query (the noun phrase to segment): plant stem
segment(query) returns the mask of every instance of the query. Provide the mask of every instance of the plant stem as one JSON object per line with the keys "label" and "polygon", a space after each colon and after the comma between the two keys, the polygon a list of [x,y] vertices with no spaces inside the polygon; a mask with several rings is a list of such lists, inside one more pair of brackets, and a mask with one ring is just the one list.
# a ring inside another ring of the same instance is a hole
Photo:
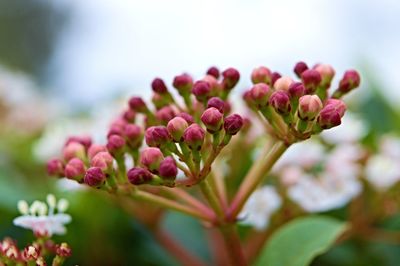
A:
{"label": "plant stem", "polygon": [[262,181],[265,176],[280,157],[284,153],[288,147],[286,144],[281,141],[274,143],[271,149],[267,146],[260,158],[255,162],[244,179],[239,189],[234,198],[228,211],[227,219],[232,222],[235,221],[239,213],[250,196]]}
{"label": "plant stem", "polygon": [[200,187],[202,192],[204,196],[207,200],[219,219],[224,219],[225,214],[220,204],[220,202],[215,192],[210,185],[208,180],[206,179],[205,179],[200,183]]}
{"label": "plant stem", "polygon": [[230,265],[241,266],[245,266],[247,265],[241,245],[240,239],[238,234],[236,228],[235,224],[228,224],[219,228],[222,234],[224,239],[225,245],[230,261]]}

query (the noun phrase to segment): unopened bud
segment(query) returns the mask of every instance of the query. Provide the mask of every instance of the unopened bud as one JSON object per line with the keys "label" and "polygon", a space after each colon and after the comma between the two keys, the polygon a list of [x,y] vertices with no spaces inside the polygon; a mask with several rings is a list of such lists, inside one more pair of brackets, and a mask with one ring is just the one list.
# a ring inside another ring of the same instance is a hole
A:
{"label": "unopened bud", "polygon": [[217,109],[213,107],[209,107],[211,108],[206,109],[201,116],[201,120],[206,127],[207,129],[210,133],[214,133],[220,130],[221,130],[223,123],[223,114]]}
{"label": "unopened bud", "polygon": [[129,107],[133,110],[139,113],[144,113],[148,111],[147,105],[146,104],[141,97],[131,97],[129,101]]}
{"label": "unopened bud", "polygon": [[183,136],[184,142],[188,145],[190,149],[195,150],[200,150],[205,138],[205,130],[197,124],[193,123],[186,129]]}
{"label": "unopened bud", "polygon": [[111,171],[113,167],[113,164],[114,160],[110,153],[106,152],[108,151],[104,151],[96,154],[92,159],[90,163],[91,166],[100,168],[102,171],[107,172]]}
{"label": "unopened bud", "polygon": [[356,88],[360,85],[360,77],[359,73],[355,70],[349,70],[345,72],[343,77],[340,81],[338,90],[343,93],[346,93]]}
{"label": "unopened bud", "polygon": [[326,105],[321,111],[318,118],[318,122],[319,126],[323,129],[328,129],[337,126],[341,124],[341,117],[337,110],[335,109],[333,105]]}
{"label": "unopened bud", "polygon": [[270,69],[266,67],[261,66],[261,67],[256,68],[252,71],[251,78],[252,82],[255,84],[260,83],[271,84],[271,78],[272,78]]}
{"label": "unopened bud", "polygon": [[68,162],[71,159],[77,157],[81,159],[83,159],[87,156],[86,155],[85,147],[81,144],[77,142],[72,142],[68,144],[63,148],[63,156],[64,160]]}
{"label": "unopened bud", "polygon": [[223,86],[225,90],[231,90],[238,82],[240,78],[240,73],[235,69],[233,68],[229,68],[222,72],[223,80]]}
{"label": "unopened bud", "polygon": [[68,138],[64,146],[66,146],[71,143],[74,142],[80,143],[81,144],[87,149],[91,146],[92,142],[92,141],[91,137],[87,136],[72,136]]}
{"label": "unopened bud", "polygon": [[140,147],[144,136],[142,128],[140,126],[133,124],[126,124],[124,128],[124,135],[130,147],[135,149]]}
{"label": "unopened bud", "polygon": [[130,123],[134,123],[136,118],[136,112],[134,110],[128,109],[123,112],[122,117],[125,121]]}
{"label": "unopened bud", "polygon": [[61,177],[64,176],[64,166],[61,160],[57,159],[52,159],[47,162],[47,171],[50,176],[57,176]]}
{"label": "unopened bud", "polygon": [[180,113],[176,116],[179,117],[180,117],[186,120],[186,121],[189,125],[194,123],[194,119],[193,118],[190,114],[183,112]]}
{"label": "unopened bud", "polygon": [[88,150],[88,156],[89,160],[92,160],[95,155],[100,152],[106,152],[107,150],[107,149],[104,145],[92,144]]}
{"label": "unopened bud", "polygon": [[207,70],[206,74],[209,75],[210,75],[216,78],[217,79],[219,78],[220,74],[219,69],[216,67],[211,67]]}
{"label": "unopened bud", "polygon": [[176,177],[178,172],[177,166],[175,161],[171,156],[167,156],[161,163],[159,169],[159,174],[163,179],[174,180],[175,180]]}
{"label": "unopened bud", "polygon": [[64,172],[66,177],[70,179],[75,179],[73,180],[81,181],[84,176],[86,171],[85,168],[83,161],[77,158],[73,158],[66,164]]}
{"label": "unopened bud", "polygon": [[243,120],[241,116],[237,114],[233,114],[228,116],[224,119],[224,127],[226,134],[230,135],[234,135],[238,133],[239,131],[243,126]]}
{"label": "unopened bud", "polygon": [[106,179],[106,175],[104,173],[101,168],[97,167],[90,167],[86,172],[84,179],[84,183],[92,187],[98,187],[102,185]]}
{"label": "unopened bud", "polygon": [[146,184],[150,183],[153,179],[153,176],[151,172],[150,172],[146,169],[139,167],[134,167],[127,172],[127,176],[130,183],[134,185],[139,185]]}
{"label": "unopened bud", "polygon": [[331,98],[326,101],[325,106],[331,106],[339,113],[340,117],[343,117],[345,112],[347,108],[345,103],[341,100],[339,99],[335,99]]}
{"label": "unopened bud", "polygon": [[301,61],[297,63],[296,64],[294,68],[294,71],[296,75],[300,78],[303,72],[307,70],[308,70],[308,68],[307,64]]}
{"label": "unopened bud", "polygon": [[158,170],[161,162],[163,161],[164,157],[160,149],[153,147],[148,147],[143,150],[142,151],[140,157],[140,163],[150,171],[153,173],[158,173]]}
{"label": "unopened bud", "polygon": [[249,96],[251,97],[253,103],[257,105],[258,106],[265,106],[268,104],[268,100],[271,94],[271,92],[270,88],[267,84],[261,83],[257,83],[259,84],[255,84],[250,90],[250,92]]}
{"label": "unopened bud", "polygon": [[162,123],[160,124],[166,125],[176,114],[174,110],[171,106],[165,106],[156,112],[156,118]]}
{"label": "unopened bud", "polygon": [[292,83],[294,82],[292,78],[285,76],[280,78],[275,81],[273,87],[274,85],[275,90],[281,90],[288,91],[289,88]]}
{"label": "unopened bud", "polygon": [[148,146],[153,147],[159,147],[167,143],[171,140],[171,137],[166,127],[164,126],[152,126],[147,129],[145,133],[145,140]]}
{"label": "unopened bud", "polygon": [[213,108],[215,108],[222,113],[224,113],[225,109],[225,102],[221,99],[218,97],[213,97],[209,99],[207,103],[207,108],[215,107]]}
{"label": "unopened bud", "polygon": [[320,99],[317,95],[303,95],[299,100],[298,114],[301,119],[304,120],[310,121],[314,119],[319,113],[323,107],[322,103]]}
{"label": "unopened bud", "polygon": [[300,82],[293,82],[289,87],[288,92],[291,99],[298,99],[305,94],[305,90],[304,85]]}
{"label": "unopened bud", "polygon": [[193,80],[191,76],[187,74],[183,74],[178,76],[177,76],[174,78],[173,85],[178,91],[181,94],[185,94],[190,93],[191,90],[193,85]]}
{"label": "unopened bud", "polygon": [[273,72],[271,75],[271,84],[274,84],[276,81],[277,80],[282,77],[280,73],[276,72]]}
{"label": "unopened bud", "polygon": [[174,118],[168,122],[167,129],[169,133],[172,137],[175,142],[180,142],[182,139],[184,132],[188,126],[188,124],[186,120],[181,117],[176,117]]}
{"label": "unopened bud", "polygon": [[209,97],[211,89],[209,83],[205,81],[197,81],[193,86],[192,92],[196,98],[199,102],[202,102],[206,101]]}
{"label": "unopened bud", "polygon": [[72,255],[72,250],[68,244],[66,243],[62,243],[62,244],[57,246],[56,249],[56,254],[59,256],[64,258],[69,257]]}
{"label": "unopened bud", "polygon": [[315,92],[315,91],[321,82],[322,80],[320,73],[318,71],[311,69],[307,69],[309,70],[305,70],[301,75],[301,78],[305,88],[306,88],[307,93],[311,93]]}
{"label": "unopened bud", "polygon": [[108,139],[108,141],[106,145],[107,149],[113,156],[117,156],[121,155],[124,151],[124,150],[126,143],[123,137],[122,137],[118,135],[111,135]]}
{"label": "unopened bud", "polygon": [[168,92],[167,86],[165,84],[163,80],[159,78],[156,78],[152,81],[151,86],[153,91],[159,94],[164,94]]}
{"label": "unopened bud", "polygon": [[286,91],[278,90],[280,91],[275,91],[271,96],[269,100],[269,103],[276,111],[277,112],[281,114],[287,114],[291,111],[291,107],[290,100],[288,93]]}
{"label": "unopened bud", "polygon": [[319,64],[315,66],[314,69],[320,73],[322,79],[321,84],[321,85],[325,87],[329,87],[333,78],[335,74],[335,70],[334,69],[331,65],[325,64]]}
{"label": "unopened bud", "polygon": [[28,245],[30,246],[25,247],[23,251],[22,255],[24,259],[24,260],[29,261],[38,259],[40,253],[38,249],[32,245]]}

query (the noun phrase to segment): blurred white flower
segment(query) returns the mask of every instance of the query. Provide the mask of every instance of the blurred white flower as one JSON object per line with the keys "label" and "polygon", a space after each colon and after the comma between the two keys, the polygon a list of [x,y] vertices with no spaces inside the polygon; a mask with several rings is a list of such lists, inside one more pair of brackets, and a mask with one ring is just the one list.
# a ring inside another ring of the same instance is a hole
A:
{"label": "blurred white flower", "polygon": [[365,168],[366,178],[373,186],[380,190],[385,190],[392,186],[400,180],[400,169],[399,158],[395,158],[384,154],[377,154],[370,157]]}
{"label": "blurred white flower", "polygon": [[66,233],[66,229],[64,225],[71,221],[71,216],[65,213],[68,207],[68,201],[64,199],[61,199],[57,202],[56,198],[50,193],[47,197],[47,203],[39,201],[34,201],[30,207],[26,201],[22,201],[18,202],[18,208],[22,216],[16,217],[13,221],[14,225],[28,229],[32,230],[36,234],[41,235],[45,235],[50,237],[54,234],[61,235]]}
{"label": "blurred white flower", "polygon": [[239,216],[239,219],[243,219],[241,223],[246,224],[253,226],[256,230],[262,230],[268,227],[270,218],[273,213],[282,205],[282,201],[279,195],[273,186],[263,186],[254,192],[250,197]]}
{"label": "blurred white flower", "polygon": [[379,145],[379,149],[382,154],[395,158],[399,158],[400,160],[400,138],[390,134],[381,137]]}

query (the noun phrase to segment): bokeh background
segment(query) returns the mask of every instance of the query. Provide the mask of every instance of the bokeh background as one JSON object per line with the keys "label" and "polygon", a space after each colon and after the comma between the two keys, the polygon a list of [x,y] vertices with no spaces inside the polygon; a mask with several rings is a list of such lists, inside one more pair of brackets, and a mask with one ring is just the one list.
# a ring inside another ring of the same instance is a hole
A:
{"label": "bokeh background", "polygon": [[[51,191],[70,200],[73,223],[68,226],[69,234],[65,237],[73,247],[74,256],[67,265],[172,265],[176,264],[138,223],[101,194],[67,188],[46,177],[43,165],[47,158],[58,153],[64,139],[68,134],[89,133],[98,139],[104,138],[106,124],[122,107],[121,99],[132,94],[150,95],[149,84],[156,75],[171,83],[173,76],[185,71],[199,78],[209,66],[216,65],[222,69],[231,66],[235,67],[243,74],[236,95],[250,85],[250,72],[256,66],[265,65],[282,73],[292,73],[293,64],[300,60],[313,64],[318,62],[329,63],[336,68],[339,78],[346,68],[358,68],[362,76],[362,89],[350,99],[367,118],[376,134],[400,128],[398,109],[400,94],[400,2],[395,0],[366,1],[358,0],[320,1],[316,0],[298,1],[225,0],[217,1],[150,0],[146,1],[114,0],[58,0],[1,0],[0,8],[0,238],[9,235],[23,243],[32,239],[31,233],[13,226],[12,219],[17,215],[16,202],[20,199],[44,199],[46,194]],[[400,259],[399,247],[366,246],[359,249],[345,249],[348,254],[342,254],[340,249],[330,255],[345,258],[338,265],[368,265],[376,259],[382,265],[395,265]],[[207,258],[208,252],[198,224],[187,218],[173,214],[166,218],[166,226],[176,234],[179,240]],[[363,253],[366,261],[358,258]]]}

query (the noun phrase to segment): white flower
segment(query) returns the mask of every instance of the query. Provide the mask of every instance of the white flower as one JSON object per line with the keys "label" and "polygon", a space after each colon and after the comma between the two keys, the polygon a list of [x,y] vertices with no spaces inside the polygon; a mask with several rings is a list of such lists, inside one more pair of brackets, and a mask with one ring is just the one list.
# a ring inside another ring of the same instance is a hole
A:
{"label": "white flower", "polygon": [[400,159],[400,138],[397,137],[392,135],[385,135],[380,139],[379,148],[381,153],[385,155],[390,156],[394,158]]}
{"label": "white flower", "polygon": [[255,229],[259,230],[263,230],[268,226],[271,215],[282,205],[282,201],[279,195],[273,186],[263,186],[254,192],[250,197],[239,216],[243,224],[252,225]]}
{"label": "white flower", "polygon": [[[68,207],[68,201],[64,199],[60,199],[57,203],[55,196],[51,194],[47,196],[47,203],[39,201],[34,201],[29,208],[27,201],[18,201],[18,208],[22,216],[17,217],[13,221],[14,225],[22,227],[27,229],[31,229],[35,234],[46,235],[50,237],[55,234],[61,235],[66,233],[66,229],[64,225],[71,222],[71,216],[65,213],[64,213]],[[57,210],[57,213],[54,212]]]}
{"label": "white flower", "polygon": [[380,190],[386,190],[400,180],[400,170],[399,159],[383,154],[377,154],[370,157],[368,161],[365,169],[366,175],[366,179],[375,187]]}

